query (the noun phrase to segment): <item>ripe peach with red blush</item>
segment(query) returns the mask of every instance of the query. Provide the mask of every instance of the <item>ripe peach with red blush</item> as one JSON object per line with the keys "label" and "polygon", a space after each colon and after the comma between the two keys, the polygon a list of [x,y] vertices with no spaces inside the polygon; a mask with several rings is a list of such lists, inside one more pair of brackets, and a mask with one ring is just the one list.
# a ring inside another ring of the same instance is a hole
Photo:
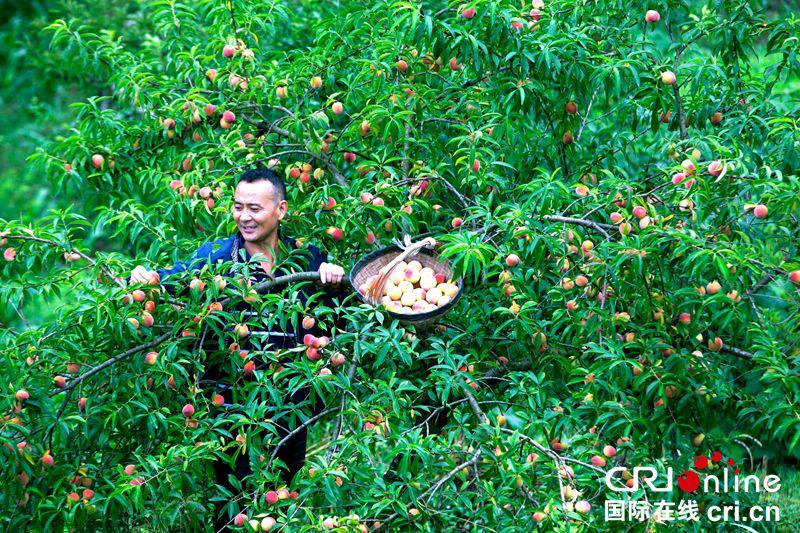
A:
{"label": "ripe peach with red blush", "polygon": [[707,345],[709,350],[713,352],[717,352],[721,350],[723,346],[723,342],[721,338],[717,337],[709,338]]}
{"label": "ripe peach with red blush", "polygon": [[648,10],[645,16],[645,20],[649,23],[655,23],[660,21],[660,14],[658,11],[654,10]]}
{"label": "ripe peach with red blush", "polygon": [[672,85],[676,83],[676,76],[673,72],[668,70],[661,73],[661,82],[667,85]]}
{"label": "ripe peach with red blush", "polygon": [[343,230],[339,228],[331,227],[329,227],[326,231],[327,234],[331,236],[334,240],[341,241],[343,238]]}
{"label": "ripe peach with red blush", "polygon": [[721,174],[724,169],[724,164],[721,160],[716,160],[711,162],[708,166],[708,171],[711,176],[717,177]]}

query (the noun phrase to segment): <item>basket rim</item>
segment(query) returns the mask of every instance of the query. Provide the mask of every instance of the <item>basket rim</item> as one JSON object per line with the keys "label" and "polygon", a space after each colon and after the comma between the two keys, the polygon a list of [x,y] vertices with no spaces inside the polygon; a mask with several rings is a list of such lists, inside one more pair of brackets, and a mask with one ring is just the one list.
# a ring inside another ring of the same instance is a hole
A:
{"label": "basket rim", "polygon": [[[444,314],[451,309],[460,298],[463,291],[463,282],[462,277],[454,280],[458,288],[458,292],[447,304],[434,310],[425,313],[405,314],[393,312],[380,305],[381,311],[386,313],[391,317],[403,322],[416,323],[432,319]],[[348,276],[351,285],[362,302],[368,304],[364,297],[358,289],[355,283],[355,277],[365,266],[376,259],[393,252],[403,252],[399,246],[392,244],[373,251],[364,256],[352,267]],[[436,253],[427,248],[423,248],[418,251],[434,258],[439,257]]]}

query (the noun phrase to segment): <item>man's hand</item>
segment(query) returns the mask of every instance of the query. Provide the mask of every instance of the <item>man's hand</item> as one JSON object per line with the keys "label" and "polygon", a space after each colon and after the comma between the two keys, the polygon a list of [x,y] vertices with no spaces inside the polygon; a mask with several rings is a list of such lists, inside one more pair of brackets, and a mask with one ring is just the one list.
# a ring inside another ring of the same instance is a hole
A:
{"label": "man's hand", "polygon": [[158,284],[159,279],[157,272],[148,270],[143,266],[139,265],[134,268],[131,273],[130,280],[131,284],[132,283]]}
{"label": "man's hand", "polygon": [[320,282],[324,285],[336,285],[340,284],[344,276],[344,270],[341,266],[323,262],[318,269],[320,276]]}

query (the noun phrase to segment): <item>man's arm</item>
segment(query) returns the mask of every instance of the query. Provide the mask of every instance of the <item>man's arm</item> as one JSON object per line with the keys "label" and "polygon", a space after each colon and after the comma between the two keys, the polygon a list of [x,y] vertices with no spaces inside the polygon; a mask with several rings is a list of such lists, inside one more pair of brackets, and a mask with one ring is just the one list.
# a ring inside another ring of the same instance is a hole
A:
{"label": "man's arm", "polygon": [[177,262],[171,267],[166,269],[150,270],[141,265],[137,265],[132,271],[130,277],[130,283],[136,283],[156,284],[164,281],[172,275],[189,270],[200,270],[204,265],[213,260],[213,245],[216,243],[205,243],[198,249],[190,260]]}

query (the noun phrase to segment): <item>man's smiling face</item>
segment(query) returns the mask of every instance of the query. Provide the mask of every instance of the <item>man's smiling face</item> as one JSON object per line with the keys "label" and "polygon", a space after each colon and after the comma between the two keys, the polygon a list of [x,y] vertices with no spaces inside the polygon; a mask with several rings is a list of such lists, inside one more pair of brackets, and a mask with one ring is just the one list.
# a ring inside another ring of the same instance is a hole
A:
{"label": "man's smiling face", "polygon": [[272,239],[277,237],[277,232],[280,222],[285,216],[287,209],[287,203],[285,199],[277,200],[275,188],[269,181],[260,180],[253,182],[241,182],[237,185],[234,197],[233,218],[245,241],[259,247],[278,244]]}

